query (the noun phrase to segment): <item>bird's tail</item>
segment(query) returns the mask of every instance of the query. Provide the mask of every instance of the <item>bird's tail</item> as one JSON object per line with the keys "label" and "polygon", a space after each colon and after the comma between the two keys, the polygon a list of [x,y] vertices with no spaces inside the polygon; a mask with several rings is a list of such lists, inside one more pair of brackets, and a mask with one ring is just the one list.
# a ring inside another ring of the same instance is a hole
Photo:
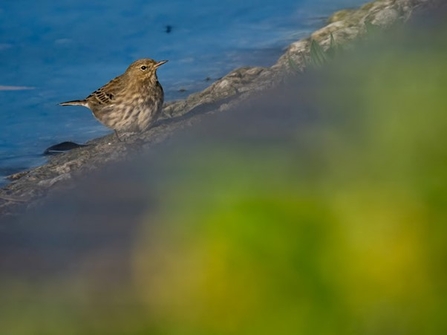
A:
{"label": "bird's tail", "polygon": [[60,103],[59,104],[59,105],[64,106],[78,106],[76,105],[87,107],[87,101],[85,100],[71,100],[73,101],[68,101]]}

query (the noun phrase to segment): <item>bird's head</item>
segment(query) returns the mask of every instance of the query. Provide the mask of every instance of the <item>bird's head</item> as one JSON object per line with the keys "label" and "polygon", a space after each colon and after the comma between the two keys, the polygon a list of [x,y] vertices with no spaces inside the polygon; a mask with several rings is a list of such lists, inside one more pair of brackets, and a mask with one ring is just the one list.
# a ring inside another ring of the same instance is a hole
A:
{"label": "bird's head", "polygon": [[134,62],[128,67],[125,74],[130,76],[134,79],[143,81],[150,80],[156,80],[156,71],[159,67],[167,62],[167,60],[163,60],[158,62],[152,59],[141,59]]}

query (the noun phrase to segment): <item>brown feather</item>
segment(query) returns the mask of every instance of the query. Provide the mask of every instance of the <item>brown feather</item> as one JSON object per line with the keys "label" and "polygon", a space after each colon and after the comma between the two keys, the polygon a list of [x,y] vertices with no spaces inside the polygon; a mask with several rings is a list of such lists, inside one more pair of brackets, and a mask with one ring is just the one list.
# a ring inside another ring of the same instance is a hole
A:
{"label": "brown feather", "polygon": [[76,105],[88,107],[87,104],[87,102],[84,98],[84,100],[76,100],[68,101],[60,103],[59,104],[59,105],[64,106],[78,106]]}
{"label": "brown feather", "polygon": [[126,83],[120,78],[123,76],[118,76],[100,88],[96,90],[88,96],[85,100],[89,101],[93,104],[103,104],[105,105],[113,103],[113,101],[116,95],[123,91],[125,87],[124,87],[123,83]]}

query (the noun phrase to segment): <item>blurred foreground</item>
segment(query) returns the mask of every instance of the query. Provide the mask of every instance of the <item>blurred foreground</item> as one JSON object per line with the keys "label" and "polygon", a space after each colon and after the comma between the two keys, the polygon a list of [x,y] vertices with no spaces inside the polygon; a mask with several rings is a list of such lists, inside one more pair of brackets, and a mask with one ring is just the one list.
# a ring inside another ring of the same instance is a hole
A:
{"label": "blurred foreground", "polygon": [[0,334],[350,334],[447,334],[447,326],[447,136],[447,29],[434,23],[430,27],[420,25],[411,30],[389,32],[386,40],[379,38],[336,61],[320,71],[292,78],[284,87],[274,90],[232,112],[204,117],[203,122],[178,135],[138,162],[110,168],[66,194],[60,194],[42,208],[24,217],[1,221],[0,230]]}

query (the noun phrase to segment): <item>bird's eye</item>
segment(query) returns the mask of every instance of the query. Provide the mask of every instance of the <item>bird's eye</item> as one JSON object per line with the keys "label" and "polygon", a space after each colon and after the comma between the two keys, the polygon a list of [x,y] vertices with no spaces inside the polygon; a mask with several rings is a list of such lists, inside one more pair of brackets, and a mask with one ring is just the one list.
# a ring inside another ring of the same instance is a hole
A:
{"label": "bird's eye", "polygon": [[141,66],[141,70],[143,70],[143,71],[147,69],[147,66],[143,66],[145,65]]}

